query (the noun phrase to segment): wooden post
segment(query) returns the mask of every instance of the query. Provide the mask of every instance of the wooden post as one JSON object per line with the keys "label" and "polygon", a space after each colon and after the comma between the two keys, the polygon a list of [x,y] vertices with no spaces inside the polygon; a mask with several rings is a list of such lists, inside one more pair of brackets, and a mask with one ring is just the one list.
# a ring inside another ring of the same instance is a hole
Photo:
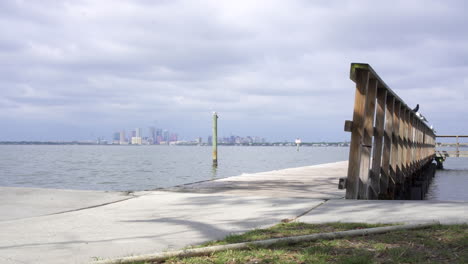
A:
{"label": "wooden post", "polygon": [[217,167],[218,163],[217,146],[217,141],[218,143],[217,136],[217,122],[218,116],[216,112],[213,112],[213,128],[212,143],[213,151],[212,155],[213,161],[213,166]]}
{"label": "wooden post", "polygon": [[385,120],[386,100],[387,92],[383,87],[378,89],[377,94],[377,105],[375,125],[374,145],[372,163],[372,167],[369,179],[370,183],[371,191],[368,196],[369,199],[377,199],[380,193],[381,169],[382,154],[383,144],[384,128]]}
{"label": "wooden post", "polygon": [[356,90],[355,95],[351,137],[348,167],[348,175],[346,183],[346,199],[357,199],[359,191],[359,180],[361,149],[361,143],[364,127],[365,100],[368,88],[369,78],[369,71],[360,69],[356,69]]}
{"label": "wooden post", "polygon": [[423,158],[426,159],[428,155],[428,130],[429,130],[426,126],[424,129],[424,136],[423,143],[424,147],[423,154]]}
{"label": "wooden post", "polygon": [[396,176],[396,180],[395,197],[397,199],[401,199],[404,182],[404,177],[406,172],[405,163],[406,142],[405,131],[405,125],[406,107],[402,104],[400,104],[399,128],[398,152],[398,168]]}
{"label": "wooden post", "polygon": [[421,163],[421,152],[420,154],[421,146],[421,135],[422,121],[418,119],[416,122],[416,161],[416,165],[418,170],[419,170],[422,164]]}
{"label": "wooden post", "polygon": [[459,157],[459,152],[460,154],[459,149],[459,145],[460,147],[459,140],[459,136],[456,136],[456,157]]}
{"label": "wooden post", "polygon": [[411,175],[413,172],[411,164],[412,156],[412,150],[413,146],[412,141],[412,129],[413,125],[412,122],[414,114],[408,108],[407,121],[407,129],[406,133],[407,137],[407,145],[406,162],[406,166],[408,173],[407,177],[408,176]]}
{"label": "wooden post", "polygon": [[369,82],[368,89],[366,97],[365,109],[364,122],[364,132],[362,140],[361,149],[360,171],[359,175],[360,179],[359,195],[359,199],[369,199],[368,193],[370,185],[369,179],[370,169],[371,152],[373,143],[372,140],[374,132],[374,126],[373,126],[375,111],[376,97],[378,82],[376,79],[370,79]]}
{"label": "wooden post", "polygon": [[395,99],[394,111],[393,116],[393,130],[392,143],[391,162],[391,166],[392,170],[390,175],[392,180],[391,185],[392,183],[392,188],[391,199],[395,199],[395,188],[398,182],[398,178],[401,171],[401,164],[399,156],[401,146],[400,134],[399,135],[400,129],[400,125],[401,103]]}
{"label": "wooden post", "polygon": [[387,95],[386,101],[385,116],[385,123],[384,142],[384,146],[382,160],[382,174],[380,182],[380,194],[386,198],[388,198],[388,190],[390,178],[392,174],[390,164],[391,160],[393,135],[393,116],[394,112],[395,98]]}

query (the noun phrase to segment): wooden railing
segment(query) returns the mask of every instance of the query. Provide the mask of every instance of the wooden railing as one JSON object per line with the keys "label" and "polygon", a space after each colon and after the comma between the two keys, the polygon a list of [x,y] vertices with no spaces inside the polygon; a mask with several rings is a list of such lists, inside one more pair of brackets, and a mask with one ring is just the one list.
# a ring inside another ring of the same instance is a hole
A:
{"label": "wooden railing", "polygon": [[455,150],[450,151],[442,150],[437,150],[436,153],[438,156],[447,157],[468,157],[468,151],[460,151],[460,146],[465,146],[468,144],[461,144],[459,141],[460,138],[468,138],[468,135],[438,135],[435,137],[440,138],[454,138],[456,139],[456,143],[449,145],[455,147]]}
{"label": "wooden railing", "polygon": [[434,156],[435,142],[435,135],[432,129],[398,96],[394,93],[368,64],[352,63],[350,77],[356,84],[353,120],[345,122],[345,131],[351,132],[351,138],[348,171],[347,178],[345,182],[347,199],[396,199],[396,193],[400,192],[412,179],[413,175],[431,162]]}

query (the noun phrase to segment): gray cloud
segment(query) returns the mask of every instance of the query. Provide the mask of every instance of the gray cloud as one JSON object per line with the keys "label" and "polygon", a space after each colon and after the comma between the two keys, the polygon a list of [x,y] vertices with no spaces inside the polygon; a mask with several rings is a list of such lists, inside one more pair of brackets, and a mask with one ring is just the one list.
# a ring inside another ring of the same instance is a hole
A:
{"label": "gray cloud", "polygon": [[[225,133],[251,134],[255,132],[273,140],[300,136],[306,140],[342,140],[348,137],[342,130],[343,120],[351,118],[355,85],[348,79],[350,62],[369,62],[387,83],[410,105],[421,104],[422,111],[444,134],[468,129],[465,121],[468,84],[468,39],[465,1],[394,1],[390,2],[360,1],[130,1],[3,1],[0,5],[0,119],[10,128],[0,131],[0,140],[18,140],[24,137],[23,129],[38,130],[28,139],[61,138],[65,132],[69,138],[83,139],[94,133],[109,135],[117,129],[152,125],[154,120],[161,126],[177,129],[187,138],[209,134],[210,111],[216,110],[221,113]],[[46,134],[35,120],[40,120],[42,126],[55,128]],[[461,117],[457,121],[448,115]]]}

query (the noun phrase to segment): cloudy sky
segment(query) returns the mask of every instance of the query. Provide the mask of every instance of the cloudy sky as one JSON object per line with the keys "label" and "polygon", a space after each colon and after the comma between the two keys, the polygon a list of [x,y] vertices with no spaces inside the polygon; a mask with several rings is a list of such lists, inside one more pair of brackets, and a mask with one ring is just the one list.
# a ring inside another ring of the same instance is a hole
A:
{"label": "cloudy sky", "polygon": [[342,131],[344,120],[353,118],[354,83],[349,79],[350,62],[368,62],[395,92],[410,105],[420,104],[420,110],[441,134],[468,133],[468,21],[466,1],[335,1],[331,0],[317,1],[218,1],[135,0],[121,1],[59,1],[55,0],[27,1],[1,0],[0,7],[0,140],[85,140],[103,136],[109,139],[115,130],[154,126],[171,129],[186,139],[209,136],[212,110],[220,112],[220,135],[259,135],[273,141],[301,137],[304,141],[335,140],[348,140],[350,135]]}

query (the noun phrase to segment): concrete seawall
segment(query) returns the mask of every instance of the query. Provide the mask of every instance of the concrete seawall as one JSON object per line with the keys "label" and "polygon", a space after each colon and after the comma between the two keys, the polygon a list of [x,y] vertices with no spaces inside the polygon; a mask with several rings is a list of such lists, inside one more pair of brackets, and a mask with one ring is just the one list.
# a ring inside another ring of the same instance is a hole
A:
{"label": "concrete seawall", "polygon": [[163,190],[127,193],[36,189],[0,187],[2,202],[0,206],[0,263],[87,263],[97,258],[111,258],[176,249],[223,237],[231,233],[243,232],[254,228],[270,226],[285,220],[318,223],[337,221],[348,222],[422,222],[435,220],[444,223],[468,223],[468,202],[390,201],[361,201],[343,200],[344,191],[337,189],[338,178],[346,176],[347,161],[238,176],[218,180],[175,187]]}

